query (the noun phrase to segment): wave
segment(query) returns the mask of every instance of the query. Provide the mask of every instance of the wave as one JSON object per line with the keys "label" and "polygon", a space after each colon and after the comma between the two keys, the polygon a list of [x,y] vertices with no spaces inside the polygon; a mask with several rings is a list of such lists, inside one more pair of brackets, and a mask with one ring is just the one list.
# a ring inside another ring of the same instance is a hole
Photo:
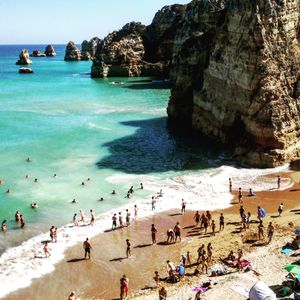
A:
{"label": "wave", "polygon": [[[174,172],[174,176],[167,177],[164,173],[160,176],[143,175],[138,177],[139,182],[143,182],[144,186],[143,197],[140,196],[140,192],[135,193],[136,201],[122,207],[113,209],[96,217],[96,221],[94,226],[84,226],[74,227],[73,224],[68,224],[58,229],[58,242],[48,244],[52,255],[48,258],[44,258],[43,249],[43,242],[49,240],[49,233],[44,233],[34,237],[23,243],[19,246],[7,249],[0,257],[0,298],[16,290],[30,285],[34,278],[38,278],[54,270],[56,264],[64,259],[64,251],[77,243],[82,242],[88,237],[90,238],[111,228],[111,219],[113,214],[128,209],[133,213],[133,208],[136,203],[139,208],[138,218],[143,218],[153,215],[151,208],[151,195],[157,195],[158,190],[163,189],[164,197],[157,197],[156,212],[159,212],[181,207],[181,199],[185,199],[187,203],[187,209],[194,210],[207,210],[222,209],[230,206],[232,196],[228,190],[228,178],[231,177],[233,182],[233,188],[237,189],[240,185],[243,189],[253,188],[253,191],[272,190],[277,186],[277,180],[273,177],[262,177],[269,174],[274,174],[288,171],[288,165],[276,168],[263,170],[253,169],[241,169],[225,166],[208,170],[195,172],[191,172],[178,176]],[[109,182],[118,185],[137,181],[137,175],[115,175],[105,178]],[[292,185],[292,181],[287,178],[282,178],[281,185],[281,189],[286,189]]]}

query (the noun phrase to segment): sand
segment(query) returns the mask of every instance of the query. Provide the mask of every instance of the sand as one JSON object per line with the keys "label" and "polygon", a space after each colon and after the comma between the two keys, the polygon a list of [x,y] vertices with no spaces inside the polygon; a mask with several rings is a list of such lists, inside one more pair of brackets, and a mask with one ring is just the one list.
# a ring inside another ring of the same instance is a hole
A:
{"label": "sand", "polygon": [[[83,251],[81,243],[65,251],[65,260],[56,265],[55,271],[41,278],[35,279],[28,288],[21,289],[9,295],[4,299],[66,299],[71,290],[75,290],[80,299],[119,299],[119,279],[124,273],[130,278],[130,289],[129,298],[144,299],[158,299],[157,292],[154,287],[153,275],[155,270],[159,271],[162,277],[166,277],[166,260],[170,259],[176,263],[180,261],[180,254],[191,251],[193,263],[197,257],[197,249],[200,244],[211,242],[213,247],[213,264],[218,263],[220,256],[224,257],[231,249],[236,252],[238,248],[243,248],[245,258],[251,261],[255,270],[262,274],[262,279],[270,286],[280,285],[286,272],[282,269],[285,264],[296,260],[293,256],[280,254],[281,247],[288,241],[292,239],[294,227],[300,227],[299,220],[300,209],[299,202],[300,188],[299,184],[295,183],[293,187],[284,191],[275,190],[257,193],[257,197],[245,197],[243,202],[246,212],[250,211],[255,220],[258,205],[264,207],[267,212],[267,216],[264,220],[265,227],[270,220],[275,224],[275,235],[271,244],[265,246],[261,241],[250,244],[242,243],[249,234],[244,234],[240,229],[239,205],[237,201],[236,192],[231,208],[222,211],[225,216],[225,230],[213,236],[209,234],[205,235],[202,231],[195,229],[192,218],[195,212],[189,210],[183,217],[178,209],[158,214],[152,217],[134,222],[130,227],[101,234],[90,240],[93,247],[91,261],[83,260]],[[252,272],[246,273],[234,273],[224,276],[213,278],[218,283],[206,293],[206,299],[246,299],[238,293],[232,290],[233,285],[240,285],[247,290],[258,279]],[[168,291],[168,299],[193,299],[194,293],[191,289],[205,279],[206,275],[199,276],[187,276],[178,284],[165,284]],[[183,229],[183,241],[174,245],[164,245],[166,229],[174,227],[178,220]],[[158,245],[151,246],[150,226],[153,222],[158,229]],[[126,238],[130,238],[133,247],[131,259],[125,258]],[[277,217],[277,207],[282,201],[285,207],[282,217]],[[212,214],[218,229],[220,211],[214,211]],[[289,174],[294,181],[299,182],[299,173]],[[257,232],[257,224],[251,224],[249,231]],[[187,268],[187,275],[192,274],[195,267]],[[293,222],[295,226],[289,227],[288,222]]]}

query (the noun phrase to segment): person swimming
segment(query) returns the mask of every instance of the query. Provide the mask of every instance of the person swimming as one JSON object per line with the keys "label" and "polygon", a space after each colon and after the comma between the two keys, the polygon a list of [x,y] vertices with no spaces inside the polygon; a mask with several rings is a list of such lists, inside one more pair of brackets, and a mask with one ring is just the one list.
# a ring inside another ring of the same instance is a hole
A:
{"label": "person swimming", "polygon": [[32,159],[29,157],[27,157],[26,162],[32,162]]}
{"label": "person swimming", "polygon": [[70,202],[73,203],[77,203],[75,198]]}
{"label": "person swimming", "polygon": [[38,207],[37,203],[31,203],[31,208],[36,209],[34,208],[38,208]]}
{"label": "person swimming", "polygon": [[111,194],[114,195],[116,194],[116,191],[114,189]]}

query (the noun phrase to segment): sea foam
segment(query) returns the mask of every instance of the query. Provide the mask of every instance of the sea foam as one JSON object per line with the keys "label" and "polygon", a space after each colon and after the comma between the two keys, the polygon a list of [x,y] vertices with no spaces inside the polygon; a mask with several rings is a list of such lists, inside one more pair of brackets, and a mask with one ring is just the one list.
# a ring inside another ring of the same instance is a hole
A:
{"label": "sea foam", "polygon": [[[58,243],[49,243],[51,257],[44,258],[43,243],[49,240],[49,233],[41,234],[24,242],[19,246],[7,249],[0,257],[0,298],[16,290],[30,285],[33,279],[38,278],[54,270],[56,264],[64,258],[64,251],[77,243],[82,243],[88,237],[90,238],[111,228],[112,214],[122,211],[125,218],[125,210],[129,209],[133,217],[133,208],[136,203],[139,209],[138,218],[148,217],[154,214],[151,209],[151,195],[156,196],[157,203],[155,213],[172,209],[181,209],[181,199],[185,199],[187,203],[187,209],[194,210],[207,210],[222,209],[230,206],[232,196],[229,192],[228,183],[228,177],[232,178],[234,190],[241,186],[245,190],[251,188],[255,191],[270,190],[277,190],[277,184],[276,177],[266,177],[265,175],[289,171],[287,165],[278,168],[261,170],[255,169],[241,169],[225,166],[208,170],[204,172],[191,172],[178,176],[172,176],[163,179],[159,176],[153,175],[114,175],[105,179],[109,182],[115,184],[121,184],[135,182],[143,182],[147,197],[140,197],[140,192],[133,196],[136,201],[122,207],[118,207],[96,217],[95,226],[85,225],[76,227],[72,224],[68,224],[58,229]],[[282,178],[281,189],[286,189],[292,185],[292,181],[287,178]],[[157,197],[161,188],[163,192],[163,197]]]}

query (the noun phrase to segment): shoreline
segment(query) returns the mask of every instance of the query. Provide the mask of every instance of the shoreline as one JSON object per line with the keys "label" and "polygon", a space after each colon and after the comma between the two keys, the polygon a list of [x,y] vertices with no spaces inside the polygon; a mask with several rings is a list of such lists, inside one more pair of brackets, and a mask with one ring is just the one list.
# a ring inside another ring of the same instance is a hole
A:
{"label": "shoreline", "polygon": [[[158,230],[158,242],[164,241],[166,229],[173,227],[178,220],[185,228],[191,226],[194,211],[190,211],[184,216],[178,213],[178,209],[167,212],[161,213],[136,221],[129,227],[109,233],[103,233],[92,238],[91,242],[94,248],[91,262],[82,261],[82,245],[78,244],[66,250],[64,259],[57,264],[54,271],[34,280],[30,286],[16,291],[7,295],[5,299],[16,299],[21,296],[32,299],[37,295],[46,295],[43,299],[65,298],[71,290],[76,290],[81,299],[90,299],[94,297],[101,297],[95,299],[109,299],[119,296],[119,279],[124,272],[130,279],[130,291],[138,290],[151,282],[156,267],[160,272],[165,269],[165,260],[169,259],[177,262],[181,252],[193,239],[189,234],[189,228],[183,230],[184,241],[180,244],[165,246],[161,244],[149,247],[151,238],[149,232],[151,223],[155,223]],[[257,192],[257,197],[247,197],[244,206],[252,212],[256,211],[258,199],[264,203],[263,207],[267,210],[268,216],[272,212],[276,212],[280,199],[274,203],[274,198],[282,199],[286,197],[285,210],[297,206],[298,202],[288,190]],[[235,202],[230,207],[221,211],[225,213],[225,223],[229,222],[226,218],[236,218],[238,209]],[[127,237],[131,240],[133,247],[133,258],[123,259],[125,255],[125,241]],[[299,174],[289,173],[288,175],[295,181]],[[291,189],[297,190],[300,186],[295,183]],[[221,212],[218,210],[213,212],[213,218]],[[144,276],[136,276],[137,270],[141,272]],[[55,294],[58,290],[62,292],[59,296]],[[149,257],[154,257],[154,261],[149,261]],[[218,229],[218,218],[215,217],[216,221]],[[234,200],[237,192],[233,192]],[[63,288],[59,288],[63,281]]]}

